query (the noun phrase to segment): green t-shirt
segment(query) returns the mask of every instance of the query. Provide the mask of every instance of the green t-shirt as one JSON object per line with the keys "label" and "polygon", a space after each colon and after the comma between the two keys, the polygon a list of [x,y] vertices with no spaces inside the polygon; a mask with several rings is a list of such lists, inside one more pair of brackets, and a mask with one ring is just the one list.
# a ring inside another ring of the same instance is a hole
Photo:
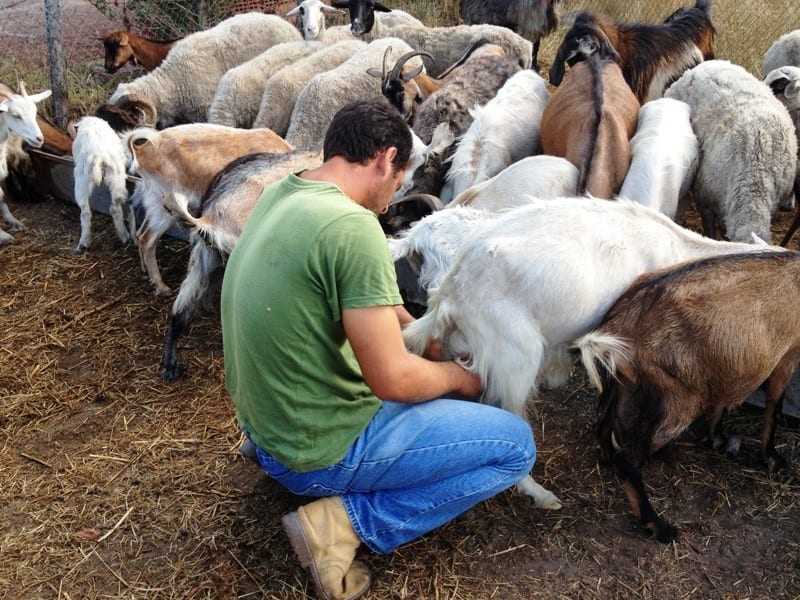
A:
{"label": "green t-shirt", "polygon": [[342,309],[401,304],[394,268],[385,238],[374,214],[352,201],[332,184],[309,181],[291,175],[265,189],[227,263],[222,290],[222,316],[226,385],[233,399],[241,427],[250,434],[254,442],[286,466],[301,473],[338,463],[381,405],[367,385],[342,326]]}

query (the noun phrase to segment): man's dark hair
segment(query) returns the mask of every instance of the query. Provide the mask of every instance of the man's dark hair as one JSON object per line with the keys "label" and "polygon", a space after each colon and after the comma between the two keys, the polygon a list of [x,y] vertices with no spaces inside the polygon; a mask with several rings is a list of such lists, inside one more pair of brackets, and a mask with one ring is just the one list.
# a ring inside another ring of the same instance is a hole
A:
{"label": "man's dark hair", "polygon": [[397,155],[393,162],[394,168],[405,168],[409,161],[412,148],[412,136],[407,124],[397,110],[386,101],[357,101],[347,105],[336,113],[327,131],[325,138],[323,159],[326,161],[336,156],[341,156],[349,162],[364,164],[376,156],[378,152],[393,146],[397,148]]}

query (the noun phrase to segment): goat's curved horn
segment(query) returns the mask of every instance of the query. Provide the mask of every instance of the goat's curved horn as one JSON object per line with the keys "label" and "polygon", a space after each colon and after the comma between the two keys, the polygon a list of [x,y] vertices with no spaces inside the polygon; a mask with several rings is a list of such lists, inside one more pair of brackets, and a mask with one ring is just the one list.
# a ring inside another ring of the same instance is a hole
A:
{"label": "goat's curved horn", "polygon": [[414,50],[399,57],[388,76],[385,75],[384,80],[391,79],[395,79],[399,78],[403,67],[412,58],[419,56],[428,57],[431,61],[435,60],[433,56],[427,52]]}
{"label": "goat's curved horn", "polygon": [[155,127],[157,123],[157,110],[153,105],[147,102],[143,102],[139,101],[134,104],[135,108],[140,112],[144,120],[144,125],[148,126]]}
{"label": "goat's curved horn", "polygon": [[382,81],[386,80],[387,69],[387,65],[388,57],[391,51],[391,46],[387,46],[383,56],[382,63]]}
{"label": "goat's curved horn", "polygon": [[20,80],[19,83],[19,89],[22,96],[27,97],[28,95],[25,85],[24,80]]}
{"label": "goat's curved horn", "polygon": [[391,202],[389,206],[394,206],[400,204],[411,202],[420,202],[430,208],[432,212],[440,210],[445,207],[439,198],[431,194],[419,193],[413,193]]}

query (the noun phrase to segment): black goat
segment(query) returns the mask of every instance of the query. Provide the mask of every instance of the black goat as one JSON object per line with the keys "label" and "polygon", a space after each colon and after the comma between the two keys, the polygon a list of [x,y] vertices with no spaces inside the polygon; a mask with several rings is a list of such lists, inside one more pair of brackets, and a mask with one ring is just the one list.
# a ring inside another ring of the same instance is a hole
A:
{"label": "black goat", "polygon": [[562,42],[550,71],[550,82],[554,85],[559,85],[564,76],[566,65],[571,66],[585,58],[586,48],[592,45],[602,46],[604,42],[610,43],[621,57],[620,63],[624,77],[641,103],[661,97],[666,89],[687,70],[706,60],[714,59],[714,43],[716,32],[711,20],[711,0],[696,0],[694,7],[678,9],[661,24],[619,23],[607,16],[581,12]]}

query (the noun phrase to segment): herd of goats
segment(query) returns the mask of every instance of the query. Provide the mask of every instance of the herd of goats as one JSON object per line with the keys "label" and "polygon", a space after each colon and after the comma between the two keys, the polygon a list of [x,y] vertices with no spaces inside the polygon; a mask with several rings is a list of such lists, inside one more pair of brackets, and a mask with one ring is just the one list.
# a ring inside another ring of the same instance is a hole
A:
{"label": "herd of goats", "polygon": [[[784,34],[766,53],[760,78],[725,60],[715,60],[711,0],[698,0],[657,24],[623,23],[601,14],[578,13],[560,45],[547,82],[537,73],[539,41],[556,28],[555,0],[461,0],[463,26],[429,28],[409,14],[370,0],[303,0],[284,17],[255,13],[236,15],[210,29],[162,44],[121,30],[104,37],[106,69],[112,72],[131,61],[149,72],[118,87],[106,103],[62,132],[36,114],[36,103],[48,96],[0,86],[0,177],[8,194],[24,194],[31,177],[27,146],[73,157],[76,200],[81,210],[80,253],[91,246],[90,197],[101,184],[110,191],[112,220],[121,242],[137,241],[142,265],[159,295],[171,292],[161,279],[156,258],[156,242],[177,222],[190,229],[191,251],[187,273],[172,309],[162,359],[162,376],[169,381],[181,376],[176,344],[208,289],[212,273],[224,265],[264,187],[289,174],[320,165],[324,132],[336,112],[349,102],[383,96],[404,116],[414,135],[413,153],[402,187],[381,221],[398,268],[414,274],[403,290],[407,300],[427,305],[427,313],[403,331],[409,349],[421,353],[432,338],[441,340],[447,356],[469,356],[469,367],[482,376],[485,400],[521,415],[539,387],[559,387],[569,379],[575,350],[600,394],[599,436],[602,455],[617,468],[634,515],[663,543],[674,539],[678,531],[652,509],[642,481],[640,466],[701,416],[708,421],[708,444],[735,454],[741,441],[721,428],[724,415],[760,387],[767,393],[761,455],[771,473],[788,465],[775,449],[775,427],[787,384],[800,360],[800,320],[793,302],[800,292],[800,255],[771,244],[771,218],[777,208],[792,209],[800,187],[797,138],[800,131],[800,30]],[[559,498],[529,477],[519,485],[542,508],[560,508]],[[700,215],[706,237],[677,225],[691,199]],[[349,11],[350,25],[325,27],[326,14]],[[0,190],[0,214],[12,229],[23,227],[10,213]],[[131,196],[125,182],[129,172],[139,177]],[[144,218],[137,224],[133,207],[142,207]],[[0,229],[0,243],[13,239]]]}

